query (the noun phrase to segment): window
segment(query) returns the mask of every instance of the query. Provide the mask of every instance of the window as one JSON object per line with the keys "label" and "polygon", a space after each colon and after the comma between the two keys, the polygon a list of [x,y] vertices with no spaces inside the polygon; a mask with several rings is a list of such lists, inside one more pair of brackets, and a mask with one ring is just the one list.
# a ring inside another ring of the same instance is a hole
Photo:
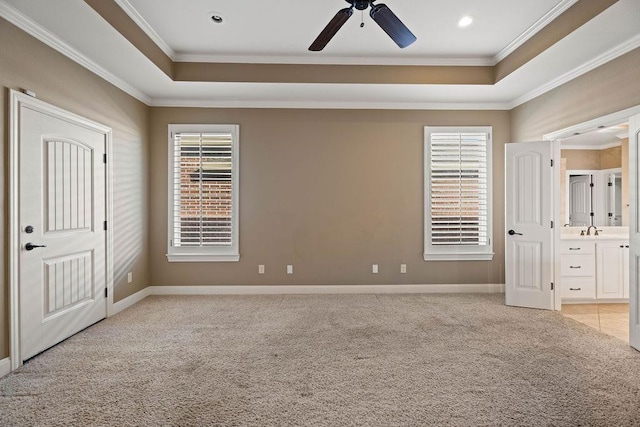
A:
{"label": "window", "polygon": [[492,235],[491,188],[491,127],[425,127],[425,235],[424,260],[491,260],[493,256],[491,239]]}
{"label": "window", "polygon": [[238,193],[239,125],[169,125],[169,196],[168,261],[239,261],[238,226]]}

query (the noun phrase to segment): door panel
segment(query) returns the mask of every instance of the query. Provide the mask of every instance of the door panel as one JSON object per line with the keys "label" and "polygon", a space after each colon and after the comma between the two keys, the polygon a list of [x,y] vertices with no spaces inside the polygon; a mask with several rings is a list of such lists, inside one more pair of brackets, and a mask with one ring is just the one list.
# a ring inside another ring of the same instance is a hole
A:
{"label": "door panel", "polygon": [[[20,109],[20,153],[19,157],[20,189],[19,215],[21,232],[20,275],[19,291],[20,295],[21,355],[22,361],[33,356],[105,317],[106,313],[106,243],[103,222],[105,218],[105,166],[101,159],[106,147],[106,136],[102,133],[30,108],[23,105]],[[40,246],[28,251],[27,243]]]}
{"label": "door panel", "polygon": [[506,216],[505,255],[506,285],[505,290],[506,304],[533,308],[554,309],[554,297],[551,287],[553,280],[553,234],[551,229],[553,189],[552,185],[551,162],[554,145],[550,142],[536,142],[532,143],[512,143],[506,145]]}
{"label": "door panel", "polygon": [[639,168],[640,162],[640,114],[630,118],[629,125],[629,194],[630,210],[629,233],[630,240],[629,257],[630,268],[629,297],[630,345],[640,351],[640,172]]}

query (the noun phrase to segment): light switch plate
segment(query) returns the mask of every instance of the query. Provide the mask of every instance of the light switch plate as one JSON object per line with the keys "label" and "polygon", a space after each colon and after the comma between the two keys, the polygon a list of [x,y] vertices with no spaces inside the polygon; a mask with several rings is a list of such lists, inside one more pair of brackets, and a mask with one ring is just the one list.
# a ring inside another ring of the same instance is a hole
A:
{"label": "light switch plate", "polygon": [[407,268],[406,264],[401,264],[400,266],[400,270],[401,274],[406,274],[407,272]]}
{"label": "light switch plate", "polygon": [[132,272],[129,272],[127,276],[127,283],[131,283],[132,281]]}
{"label": "light switch plate", "polygon": [[258,268],[258,273],[260,274],[264,274],[265,272],[265,265],[259,265]]}
{"label": "light switch plate", "polygon": [[293,265],[287,265],[287,274],[293,274]]}
{"label": "light switch plate", "polygon": [[373,264],[372,267],[372,273],[374,274],[378,274],[378,264]]}

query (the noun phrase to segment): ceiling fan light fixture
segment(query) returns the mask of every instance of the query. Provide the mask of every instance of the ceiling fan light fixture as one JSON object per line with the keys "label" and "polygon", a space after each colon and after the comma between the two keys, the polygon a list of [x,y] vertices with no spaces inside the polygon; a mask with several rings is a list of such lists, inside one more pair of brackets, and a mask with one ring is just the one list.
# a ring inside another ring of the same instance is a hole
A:
{"label": "ceiling fan light fixture", "polygon": [[468,26],[472,24],[473,20],[473,17],[466,15],[467,16],[463,16],[458,22],[458,26],[462,28],[468,27]]}

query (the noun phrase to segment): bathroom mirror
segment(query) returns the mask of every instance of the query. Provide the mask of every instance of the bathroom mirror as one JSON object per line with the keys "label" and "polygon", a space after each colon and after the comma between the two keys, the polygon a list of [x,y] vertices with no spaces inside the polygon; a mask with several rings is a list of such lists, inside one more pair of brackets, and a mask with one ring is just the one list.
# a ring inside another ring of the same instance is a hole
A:
{"label": "bathroom mirror", "polygon": [[608,218],[607,226],[622,226],[622,176],[620,171],[616,173],[610,173],[606,175],[607,183],[607,189],[606,193]]}
{"label": "bathroom mirror", "polygon": [[578,227],[586,227],[591,225],[600,226],[622,226],[622,207],[623,203],[622,180],[622,172],[620,167],[606,170],[566,170],[566,192],[567,196],[566,205],[566,225]]}
{"label": "bathroom mirror", "polygon": [[561,216],[565,225],[579,227],[594,226],[626,226],[628,211],[627,179],[628,147],[628,127],[625,122],[617,125],[599,128],[592,131],[574,135],[561,140]]}

